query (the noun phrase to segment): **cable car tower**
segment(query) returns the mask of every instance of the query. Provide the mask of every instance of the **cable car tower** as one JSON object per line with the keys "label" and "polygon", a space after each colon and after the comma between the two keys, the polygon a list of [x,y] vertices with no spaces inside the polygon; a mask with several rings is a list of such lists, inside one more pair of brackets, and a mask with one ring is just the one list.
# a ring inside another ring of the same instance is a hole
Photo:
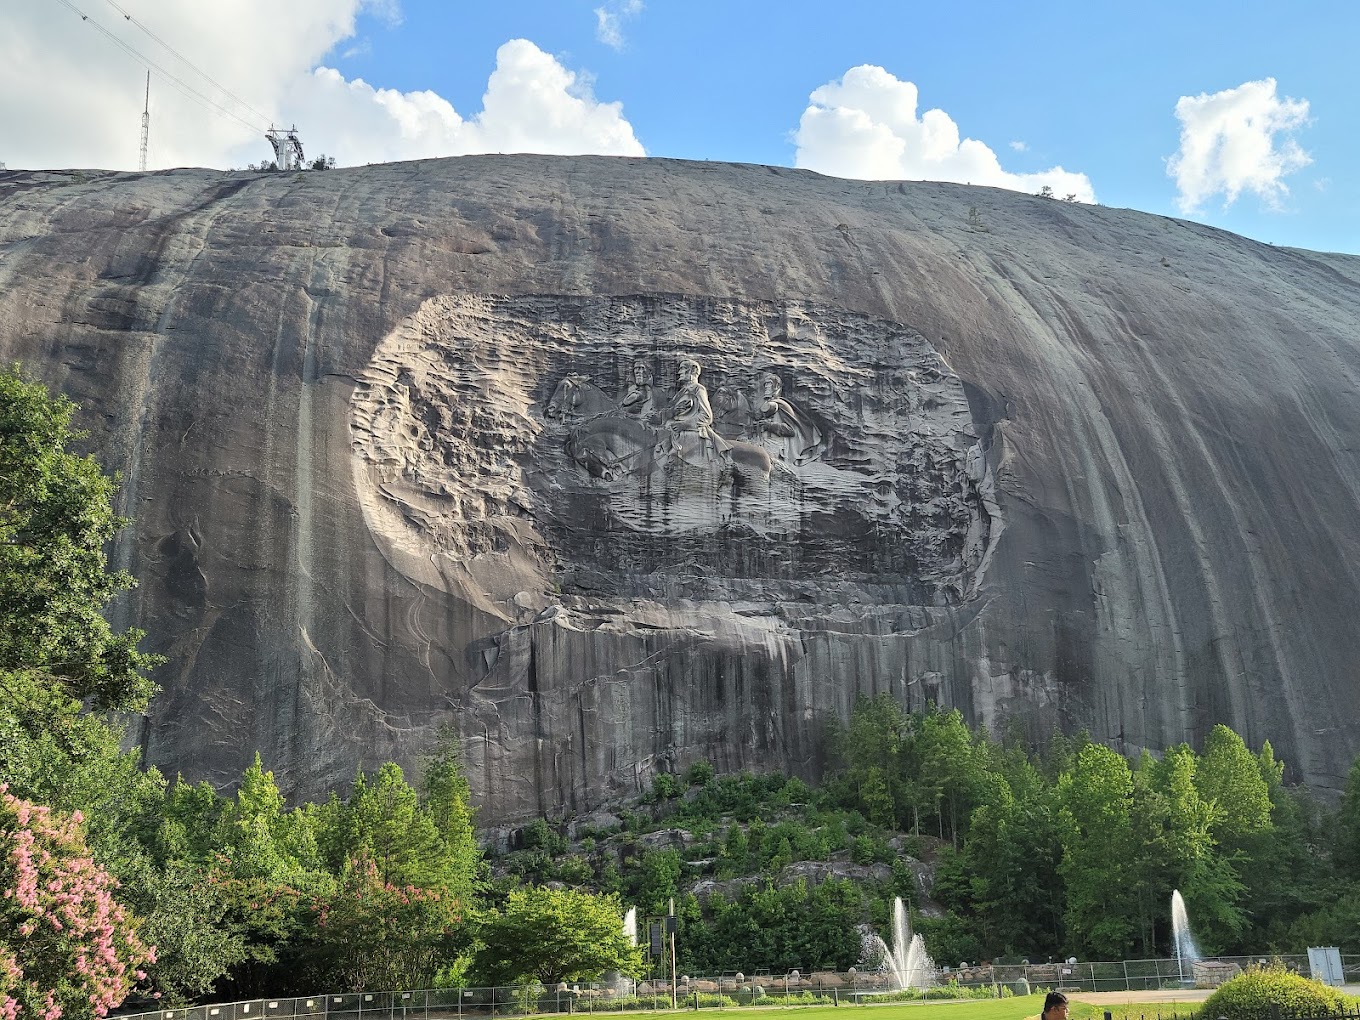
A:
{"label": "cable car tower", "polygon": [[302,145],[295,126],[287,130],[274,128],[271,124],[266,136],[274,150],[276,157],[275,162],[279,170],[297,170],[303,168],[305,159]]}
{"label": "cable car tower", "polygon": [[141,121],[140,149],[139,162],[139,171],[146,172],[147,166],[149,131],[149,90],[150,72],[148,69],[146,79],[146,88],[144,110]]}

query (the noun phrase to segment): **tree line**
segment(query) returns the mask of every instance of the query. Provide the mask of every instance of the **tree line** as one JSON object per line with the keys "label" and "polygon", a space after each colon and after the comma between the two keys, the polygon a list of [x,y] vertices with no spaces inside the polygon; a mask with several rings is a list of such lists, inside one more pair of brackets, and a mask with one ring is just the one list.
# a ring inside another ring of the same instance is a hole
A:
{"label": "tree line", "polygon": [[[1337,945],[1360,953],[1360,762],[1353,768],[1340,806],[1324,806],[1305,788],[1288,786],[1269,742],[1254,751],[1226,725],[1213,727],[1198,752],[1185,744],[1131,760],[1083,735],[1056,735],[1039,747],[968,727],[959,711],[935,708],[912,714],[887,695],[857,703],[848,722],[828,734],[831,765],[818,788],[785,776],[716,776],[702,761],[682,775],[658,775],[646,804],[620,814],[620,831],[567,841],[542,819],[527,831],[525,847],[491,862],[504,881],[559,881],[613,891],[645,913],[660,913],[674,896],[680,920],[680,967],[692,973],[852,966],[861,951],[854,927],[863,922],[886,935],[892,898],[927,906],[918,874],[930,872],[929,913],[913,910],[913,924],[939,962],[1068,958],[1111,960],[1172,956],[1170,894],[1181,891],[1202,950],[1219,955],[1298,952],[1308,945]],[[818,884],[800,878],[807,861],[878,866]],[[662,833],[683,833],[685,846],[657,845]]]}
{"label": "tree line", "polygon": [[827,785],[827,794],[857,805],[875,824],[932,833],[942,841],[933,894],[948,914],[921,925],[943,960],[1055,955],[1110,960],[1167,956],[1172,952],[1169,902],[1174,889],[1182,892],[1197,940],[1211,954],[1252,954],[1270,950],[1296,952],[1306,945],[1336,944],[1360,947],[1360,762],[1353,768],[1339,809],[1323,806],[1305,789],[1284,784],[1284,768],[1268,741],[1254,751],[1226,725],[1214,726],[1198,751],[1184,744],[1132,760],[1086,737],[1056,737],[1037,750],[967,728],[958,712],[906,713],[888,697],[860,704],[840,738],[842,769]]}

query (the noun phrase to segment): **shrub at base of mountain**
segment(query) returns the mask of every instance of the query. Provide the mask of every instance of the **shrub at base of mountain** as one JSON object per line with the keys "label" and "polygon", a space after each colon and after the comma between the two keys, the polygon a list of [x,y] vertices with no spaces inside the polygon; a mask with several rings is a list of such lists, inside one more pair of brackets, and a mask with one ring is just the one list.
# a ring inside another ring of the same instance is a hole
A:
{"label": "shrub at base of mountain", "polygon": [[1317,1016],[1340,1015],[1345,1011],[1354,1011],[1357,1001],[1339,990],[1292,972],[1280,964],[1253,967],[1226,982],[1205,1001],[1200,1011],[1201,1016],[1225,1020],[1271,1020],[1275,1007],[1285,1016]]}

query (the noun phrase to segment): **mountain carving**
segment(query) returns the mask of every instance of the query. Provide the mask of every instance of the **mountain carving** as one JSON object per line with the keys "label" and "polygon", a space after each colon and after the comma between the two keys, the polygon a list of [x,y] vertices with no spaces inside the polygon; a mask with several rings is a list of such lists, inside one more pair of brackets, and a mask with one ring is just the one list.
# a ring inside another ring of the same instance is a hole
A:
{"label": "mountain carving", "polygon": [[[958,605],[977,590],[990,541],[1002,531],[992,480],[961,382],[920,334],[898,324],[826,307],[663,296],[595,298],[450,296],[431,300],[380,344],[352,400],[356,490],[373,538],[389,563],[412,580],[466,598],[560,604],[552,595],[797,602],[809,582],[826,577],[875,593],[875,601],[927,606]],[[850,590],[830,587],[817,601],[840,606]]]}
{"label": "mountain carving", "polygon": [[1125,753],[1199,739],[1218,721],[1275,746],[1296,779],[1335,790],[1360,747],[1360,412],[1360,258],[1270,247],[1189,222],[959,185],[849,182],[775,168],[647,160],[514,156],[462,158],[309,173],[0,172],[0,353],[76,399],[101,462],[122,474],[121,510],[136,521],[112,552],[142,583],[115,610],[169,657],[150,716],[133,729],[152,765],[229,784],[258,748],[292,793],[316,797],[385,758],[413,766],[444,723],[459,730],[484,823],[589,809],[694,760],[817,776],[826,729],[865,694],[958,707],[973,721],[1034,738],[1082,728]]}

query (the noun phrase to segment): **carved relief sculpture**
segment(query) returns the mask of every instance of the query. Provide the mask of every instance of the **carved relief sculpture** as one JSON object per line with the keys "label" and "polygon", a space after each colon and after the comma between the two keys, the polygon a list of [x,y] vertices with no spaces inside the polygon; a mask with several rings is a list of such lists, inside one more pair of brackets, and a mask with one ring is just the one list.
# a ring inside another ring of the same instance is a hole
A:
{"label": "carved relief sculpture", "polygon": [[[371,530],[388,559],[421,582],[476,593],[476,598],[552,602],[579,590],[631,599],[665,586],[695,599],[797,598],[804,580],[834,573],[848,594],[878,587],[923,606],[949,606],[973,596],[1001,527],[988,461],[960,382],[922,336],[901,325],[828,308],[661,296],[542,298],[436,298],[381,345],[354,402],[355,469]],[[839,348],[856,353],[854,362],[826,355]],[[655,384],[656,377],[675,379],[670,393]]]}
{"label": "carved relief sculpture", "polygon": [[632,383],[620,400],[620,406],[627,413],[644,421],[648,421],[658,409],[654,394],[654,379],[651,365],[644,360],[634,361],[632,368]]}
{"label": "carved relief sculpture", "polygon": [[690,463],[716,462],[725,458],[729,451],[729,444],[713,430],[714,415],[706,387],[699,382],[701,367],[698,361],[692,358],[681,358],[677,366],[679,387],[666,408],[653,416],[653,422],[661,427],[661,439],[657,446],[657,453],[665,457],[674,457]]}
{"label": "carved relief sculpture", "polygon": [[793,464],[800,464],[815,458],[822,441],[822,435],[816,424],[805,414],[782,396],[782,381],[773,371],[761,375],[761,400],[757,416],[757,422],[763,443],[781,459]]}

